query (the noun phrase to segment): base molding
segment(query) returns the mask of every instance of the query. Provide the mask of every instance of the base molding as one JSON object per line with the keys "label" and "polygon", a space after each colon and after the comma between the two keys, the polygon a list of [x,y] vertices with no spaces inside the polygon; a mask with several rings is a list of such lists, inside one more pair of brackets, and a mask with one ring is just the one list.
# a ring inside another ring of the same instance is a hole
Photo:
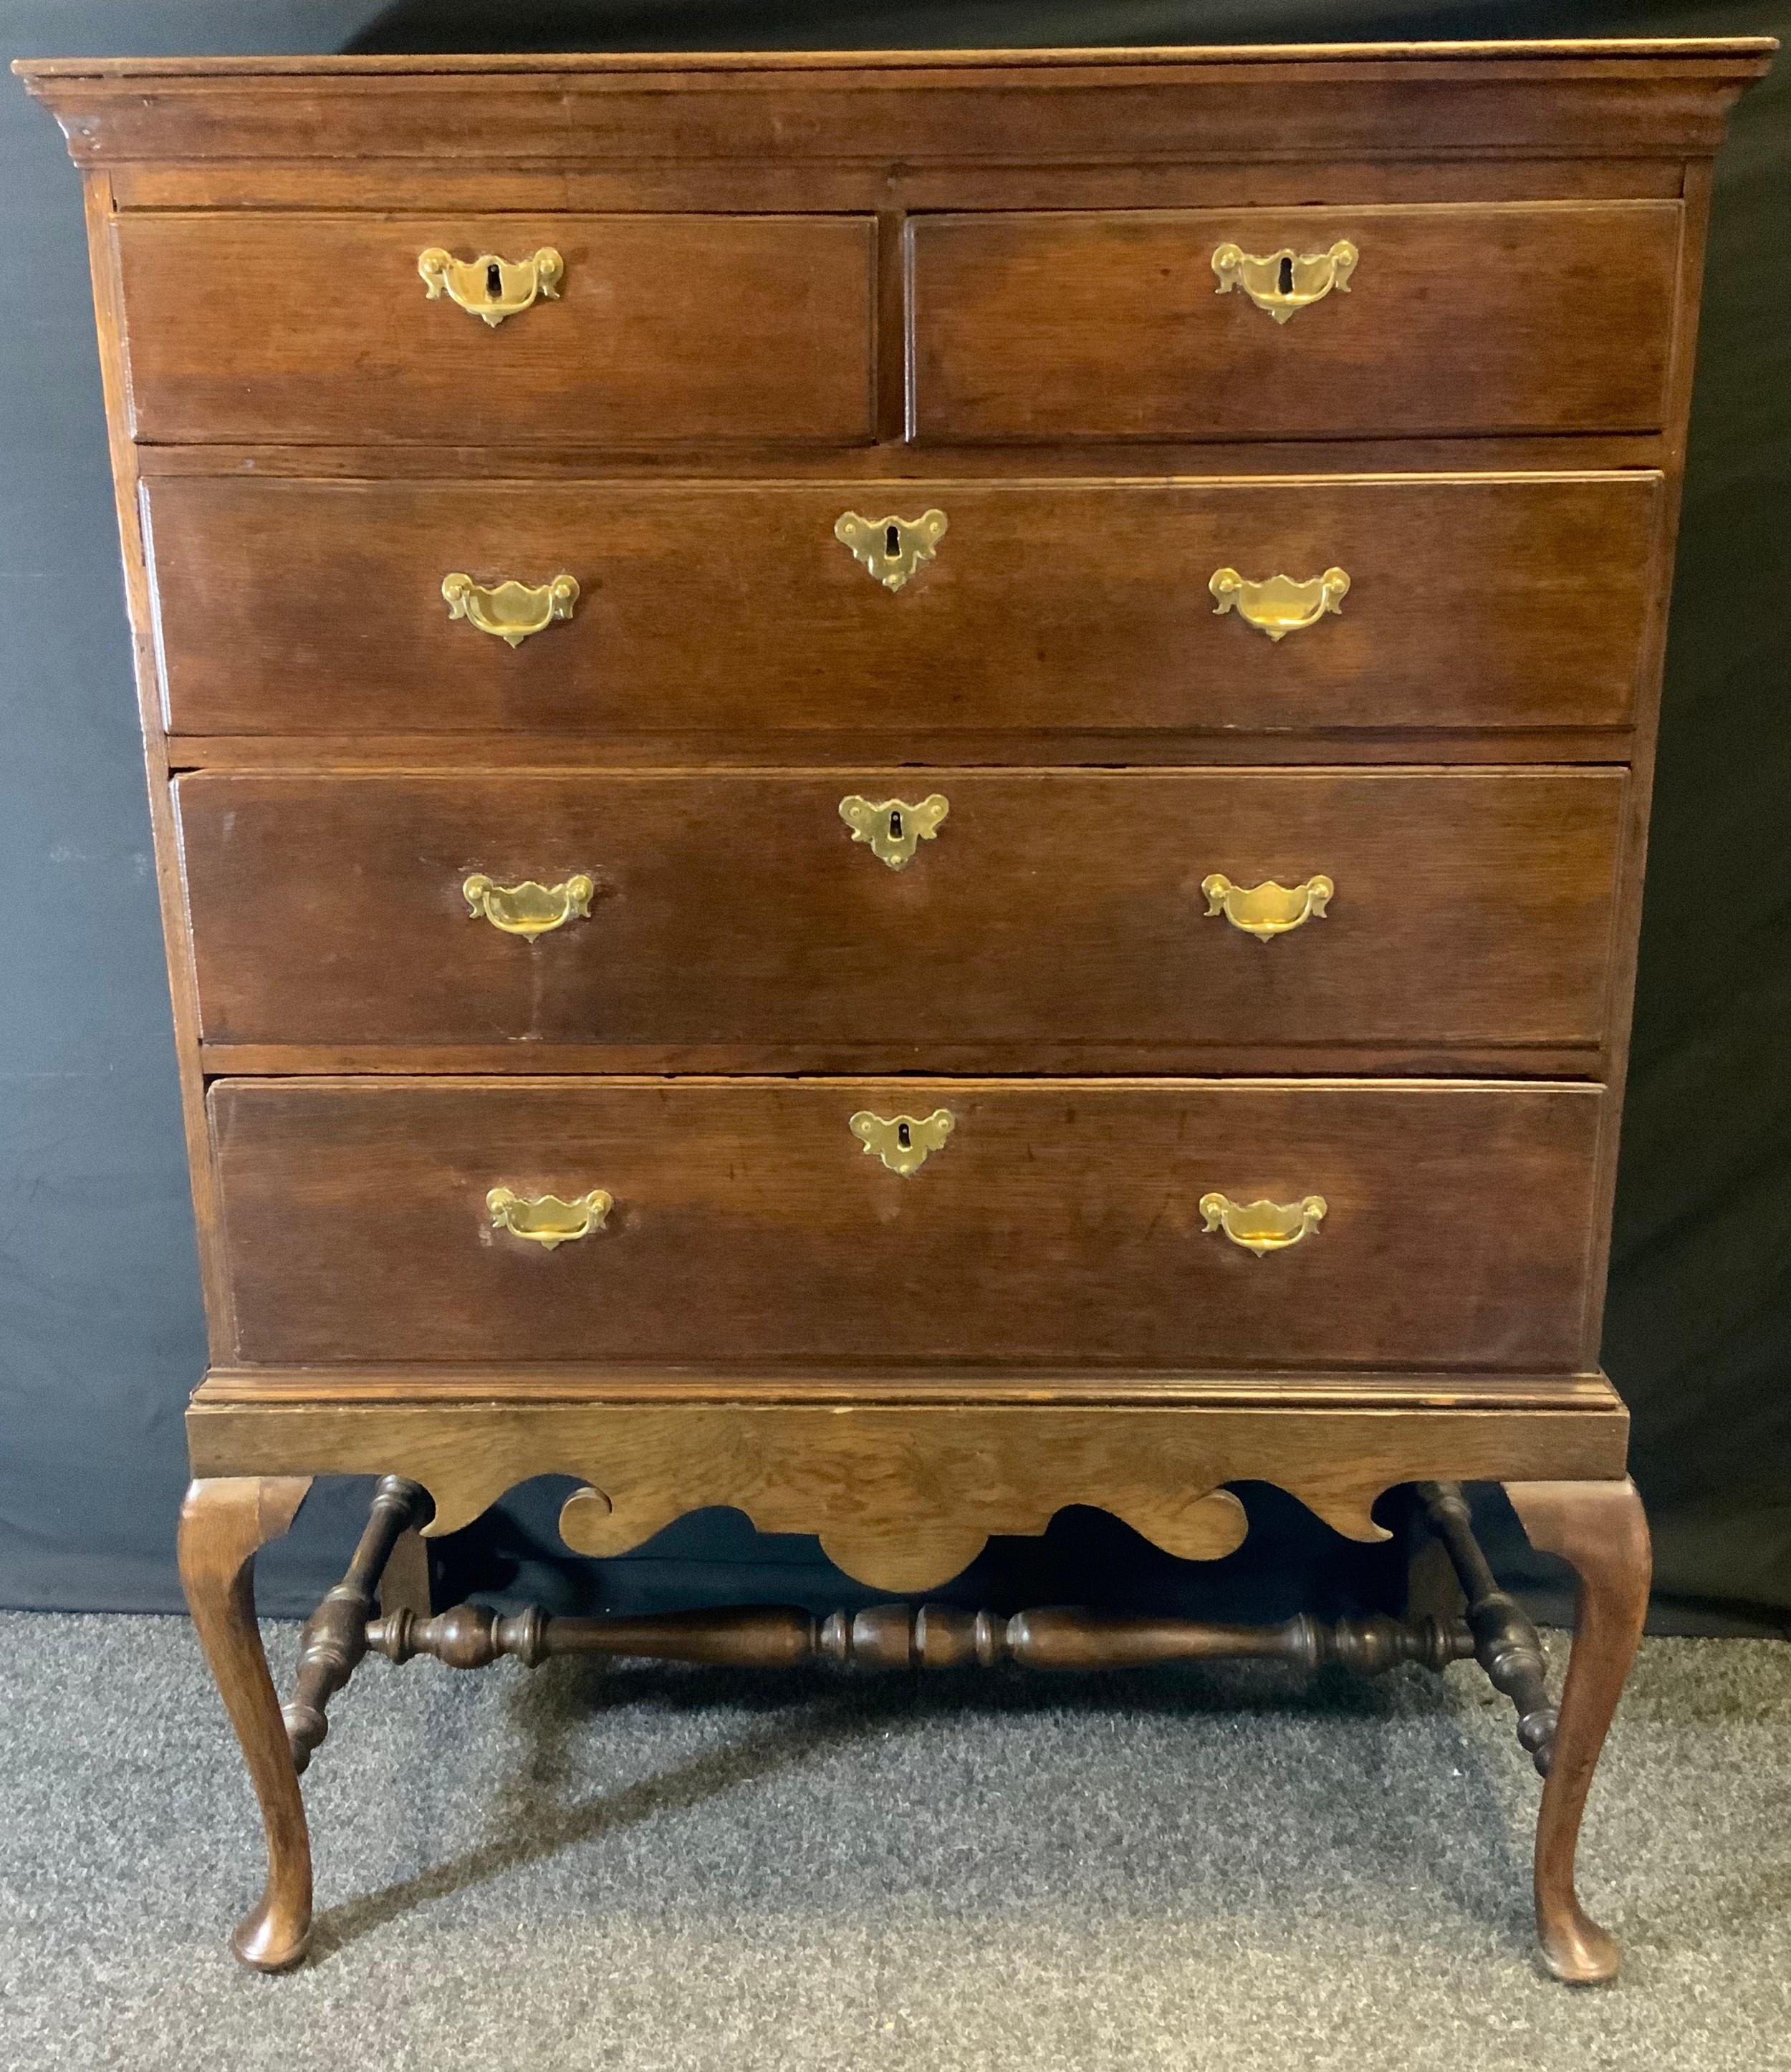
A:
{"label": "base molding", "polygon": [[830,1560],[873,1588],[904,1593],[938,1587],[967,1568],[991,1535],[1039,1535],[1057,1511],[1072,1503],[1108,1510],[1181,1559],[1218,1559],[1242,1542],[1245,1514],[1225,1484],[1260,1480],[1279,1486],[1345,1536],[1368,1543],[1387,1538],[1371,1511],[1387,1488],[1408,1482],[1621,1478],[1625,1471],[1628,1416],[1612,1392],[1555,1408],[1540,1402],[1496,1408],[1375,1396],[1338,1400],[1334,1379],[1326,1398],[1301,1403],[1291,1386],[1270,1403],[1184,1397],[1171,1403],[1101,1400],[772,1400],[717,1396],[663,1400],[504,1400],[441,1394],[409,1400],[221,1400],[202,1391],[187,1416],[194,1475],[398,1474],[429,1493],[433,1536],[463,1528],[517,1484],[542,1474],[570,1474],[584,1482],[562,1510],[561,1532],[574,1552],[610,1557],[635,1548],[687,1511],[717,1505],[739,1509],[763,1531],[817,1534]]}

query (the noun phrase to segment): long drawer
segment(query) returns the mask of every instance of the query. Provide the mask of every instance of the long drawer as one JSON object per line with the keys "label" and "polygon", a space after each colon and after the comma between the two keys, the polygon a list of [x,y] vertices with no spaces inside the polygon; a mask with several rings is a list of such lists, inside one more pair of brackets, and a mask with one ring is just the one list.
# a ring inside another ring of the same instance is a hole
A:
{"label": "long drawer", "polygon": [[[165,699],[175,734],[733,731],[1100,731],[1516,729],[1627,725],[1634,709],[1659,534],[1661,478],[1643,471],[1587,475],[1345,477],[1121,484],[952,482],[647,485],[534,481],[351,482],[166,476],[145,485]],[[890,523],[939,512],[947,528],[908,573],[878,559]],[[457,575],[489,594],[507,582],[530,590],[487,631],[500,607],[464,598],[455,617],[443,586]],[[1306,602],[1227,590],[1224,569],[1254,585],[1282,575],[1307,587]],[[861,557],[835,532],[853,516],[871,522]],[[1321,596],[1321,578],[1340,569],[1348,588]]]}
{"label": "long drawer", "polygon": [[744,775],[185,776],[175,787],[206,1041],[214,1043],[747,1046],[772,1071],[813,1049],[920,1064],[939,1044],[1008,1046],[999,1068],[1025,1069],[1079,1043],[1158,1063],[1221,1044],[1294,1064],[1303,1045],[1587,1046],[1589,1071],[1605,1026],[1608,959],[1626,779],[1620,771],[1034,772],[859,769]]}
{"label": "long drawer", "polygon": [[1666,421],[1665,376],[1674,313],[1681,207],[1674,201],[938,216],[910,224],[912,421],[920,440],[949,442],[1235,438],[1651,430]]}
{"label": "long drawer", "polygon": [[[549,449],[573,440],[673,446],[708,441],[856,444],[871,437],[875,222],[865,216],[501,216],[467,217],[131,212],[115,225],[126,303],[132,431],[142,442],[423,442]],[[523,307],[486,319],[531,292],[521,282],[537,253],[559,262]],[[471,281],[419,269],[434,254],[477,265]],[[494,267],[495,304],[482,301],[484,278]]]}
{"label": "long drawer", "polygon": [[249,1363],[579,1361],[649,1363],[1110,1362],[1218,1371],[1338,1367],[1574,1371],[1584,1359],[1602,1088],[1243,1081],[513,1081],[425,1079],[220,1080],[209,1096],[237,1359]]}

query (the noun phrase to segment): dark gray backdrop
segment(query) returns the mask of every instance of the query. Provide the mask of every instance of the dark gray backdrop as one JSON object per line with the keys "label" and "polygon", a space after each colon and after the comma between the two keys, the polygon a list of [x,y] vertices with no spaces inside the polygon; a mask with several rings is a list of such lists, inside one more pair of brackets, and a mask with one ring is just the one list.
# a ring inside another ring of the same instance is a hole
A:
{"label": "dark gray backdrop", "polygon": [[[196,1266],[76,179],[53,123],[10,80],[0,83],[0,1605],[60,1608],[175,1609],[172,1523],[185,1472],[180,1411],[204,1361]],[[1791,652],[1784,629],[1791,591],[1791,57],[1744,103],[1720,166],[1667,687],[1606,1346],[1606,1363],[1635,1411],[1634,1466],[1656,1526],[1658,1588],[1676,1623],[1733,1612],[1781,1623],[1791,1605]],[[1306,0],[904,0],[587,3],[569,0],[0,0],[0,56],[392,49],[760,47],[1264,41],[1530,35],[1791,33],[1791,0],[1707,6]],[[1110,1520],[1066,1514],[1046,1543],[998,1548],[969,1587],[996,1598],[1126,1597],[1267,1610],[1375,1600],[1394,1587],[1393,1561],[1344,1548],[1274,1492],[1254,1491],[1254,1536],[1238,1557],[1203,1572],[1167,1561]],[[598,1578],[553,1560],[550,1492],[524,1493],[445,1552],[454,1589],[525,1582],[561,1602],[594,1590],[618,1605],[745,1593],[826,1600],[838,1585],[809,1542],[756,1540],[732,1514],[692,1518]],[[291,1540],[264,1559],[263,1608],[308,1609],[339,1564],[364,1490],[342,1484],[314,1497]],[[1523,1558],[1496,1500],[1486,1523],[1509,1558]]]}

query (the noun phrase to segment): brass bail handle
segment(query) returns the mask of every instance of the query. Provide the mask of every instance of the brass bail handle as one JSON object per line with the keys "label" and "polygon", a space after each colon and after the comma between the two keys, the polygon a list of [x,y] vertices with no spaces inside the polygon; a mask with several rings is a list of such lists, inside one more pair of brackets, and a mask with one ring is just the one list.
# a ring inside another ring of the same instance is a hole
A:
{"label": "brass bail handle", "polygon": [[484,919],[499,931],[532,940],[576,919],[588,917],[595,882],[590,874],[581,873],[552,886],[533,880],[508,886],[500,886],[487,874],[476,872],[465,878],[461,890],[467,902],[470,918]]}
{"label": "brass bail handle", "polygon": [[1341,603],[1351,588],[1350,577],[1341,567],[1332,566],[1315,578],[1300,581],[1281,573],[1262,580],[1247,579],[1229,566],[1216,570],[1209,580],[1209,592],[1215,600],[1214,616],[1233,612],[1277,643],[1291,633],[1315,625],[1326,614],[1341,615]]}
{"label": "brass bail handle", "polygon": [[523,259],[511,261],[490,252],[463,261],[443,248],[427,248],[419,254],[416,269],[426,285],[427,299],[439,299],[443,295],[492,328],[531,306],[538,297],[558,300],[565,263],[558,251],[545,246]]}
{"label": "brass bail handle", "polygon": [[1277,324],[1284,327],[1295,313],[1333,292],[1347,293],[1360,256],[1356,245],[1341,238],[1324,252],[1300,253],[1288,246],[1264,255],[1247,254],[1235,242],[1221,243],[1212,254],[1211,267],[1219,282],[1216,292],[1226,294],[1237,287],[1258,308],[1268,313]]}
{"label": "brass bail handle", "polygon": [[1271,879],[1250,888],[1237,886],[1222,873],[1213,873],[1203,880],[1200,890],[1208,900],[1207,917],[1223,915],[1233,927],[1265,943],[1313,920],[1325,918],[1336,889],[1333,880],[1324,874],[1315,874],[1300,885],[1290,889]]}
{"label": "brass bail handle", "polygon": [[551,1194],[527,1197],[504,1185],[490,1190],[485,1201],[492,1227],[550,1251],[602,1229],[614,1204],[612,1196],[599,1187],[568,1201]]}
{"label": "brass bail handle", "polygon": [[501,639],[513,649],[557,621],[568,621],[572,618],[581,590],[575,577],[562,571],[537,587],[508,578],[492,585],[478,584],[467,573],[455,571],[443,577],[440,589],[451,621],[463,621],[484,633]]}
{"label": "brass bail handle", "polygon": [[1217,1191],[1204,1194],[1199,1203],[1204,1232],[1221,1231],[1232,1242],[1260,1259],[1272,1252],[1285,1251],[1315,1233],[1328,1211],[1324,1197],[1314,1194],[1293,1203],[1278,1204],[1266,1199],[1241,1204]]}

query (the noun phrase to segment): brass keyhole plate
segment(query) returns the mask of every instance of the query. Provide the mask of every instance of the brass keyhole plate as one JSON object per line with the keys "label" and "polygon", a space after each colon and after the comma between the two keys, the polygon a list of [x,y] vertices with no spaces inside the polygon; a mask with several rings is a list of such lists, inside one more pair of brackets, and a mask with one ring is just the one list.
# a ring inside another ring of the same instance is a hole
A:
{"label": "brass keyhole plate", "polygon": [[874,578],[892,593],[904,588],[920,568],[932,561],[949,525],[946,514],[934,508],[914,520],[904,520],[892,515],[872,520],[849,511],[835,521],[834,534]]}
{"label": "brass keyhole plate", "polygon": [[866,1110],[853,1114],[848,1126],[862,1143],[866,1154],[877,1156],[888,1170],[905,1178],[917,1172],[932,1153],[942,1149],[955,1127],[955,1116],[943,1107],[923,1119],[904,1115],[885,1119]]}
{"label": "brass keyhole plate", "polygon": [[866,844],[890,870],[902,870],[913,860],[919,842],[933,841],[950,809],[945,795],[935,793],[914,804],[896,799],[875,802],[855,794],[841,800],[838,814],[852,831],[854,842]]}

